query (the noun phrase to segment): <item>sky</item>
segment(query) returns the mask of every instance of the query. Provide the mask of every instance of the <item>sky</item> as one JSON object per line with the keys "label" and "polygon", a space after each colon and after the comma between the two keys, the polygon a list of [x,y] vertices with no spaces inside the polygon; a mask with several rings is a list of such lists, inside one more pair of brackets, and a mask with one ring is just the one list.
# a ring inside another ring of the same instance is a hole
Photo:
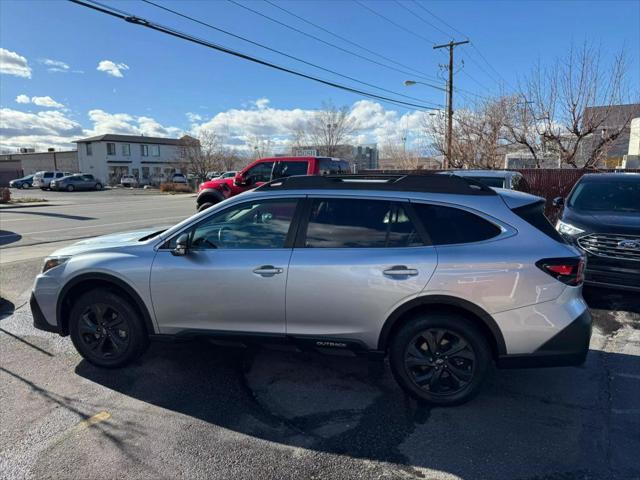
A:
{"label": "sky", "polygon": [[[324,102],[350,107],[361,128],[353,142],[378,144],[404,135],[417,142],[426,110],[387,103],[303,79],[129,23],[66,1],[0,0],[0,149],[10,150],[23,146],[70,148],[72,140],[103,133],[117,133],[177,137],[185,133],[196,134],[203,128],[217,131],[229,145],[244,148],[256,138],[271,139],[276,150],[286,148],[291,130],[303,125]],[[444,106],[444,92],[425,85],[403,86],[404,80],[413,79],[444,87],[442,64],[449,61],[445,49],[434,50],[432,45],[470,38],[472,43],[455,48],[456,108],[461,108],[476,96],[490,96],[515,87],[537,61],[550,65],[555,57],[565,55],[571,45],[586,42],[600,48],[604,58],[624,47],[629,58],[629,85],[640,85],[640,0],[563,1],[287,0],[187,0],[181,1],[153,0],[161,5],[282,52],[386,90],[364,85],[266,50],[138,0],[101,0],[102,4],[285,67],[373,93],[435,108]],[[273,22],[243,6],[337,46],[332,47]],[[283,8],[343,38],[337,38],[278,8]]]}

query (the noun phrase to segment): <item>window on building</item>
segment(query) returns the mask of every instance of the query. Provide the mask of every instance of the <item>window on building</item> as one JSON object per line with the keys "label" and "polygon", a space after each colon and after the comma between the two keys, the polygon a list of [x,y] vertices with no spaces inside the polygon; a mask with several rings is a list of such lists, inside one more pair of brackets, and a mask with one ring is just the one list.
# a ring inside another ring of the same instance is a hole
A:
{"label": "window on building", "polygon": [[130,156],[130,144],[122,144],[121,149],[123,157],[124,156]]}
{"label": "window on building", "polygon": [[444,245],[476,242],[490,239],[496,236],[501,232],[500,228],[479,216],[462,209],[442,206],[416,203],[414,207],[418,216],[426,229],[434,245]]}
{"label": "window on building", "polygon": [[151,155],[156,157],[160,156],[160,149],[159,145],[150,145]]}
{"label": "window on building", "polygon": [[320,248],[393,248],[417,246],[424,245],[401,204],[382,200],[352,199],[315,199],[313,201],[306,236],[305,247]]}
{"label": "window on building", "polygon": [[86,154],[87,156],[91,156],[92,154],[92,144],[93,143],[89,142],[85,144],[86,146]]}
{"label": "window on building", "polygon": [[141,156],[146,157],[148,156],[148,145],[143,145],[145,144],[141,145],[140,146]]}
{"label": "window on building", "polygon": [[107,155],[115,155],[116,153],[116,147],[115,143],[107,143]]}

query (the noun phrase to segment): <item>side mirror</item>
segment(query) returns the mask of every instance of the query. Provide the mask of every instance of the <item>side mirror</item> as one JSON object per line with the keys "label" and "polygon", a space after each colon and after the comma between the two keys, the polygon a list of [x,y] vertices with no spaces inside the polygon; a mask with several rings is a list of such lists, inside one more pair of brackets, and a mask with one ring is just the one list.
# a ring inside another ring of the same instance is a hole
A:
{"label": "side mirror", "polygon": [[244,176],[242,174],[238,173],[234,178],[234,184],[237,186],[241,186],[246,185],[246,180]]}
{"label": "side mirror", "polygon": [[183,233],[177,239],[175,248],[172,250],[172,254],[176,256],[185,256],[188,251],[189,234]]}
{"label": "side mirror", "polygon": [[564,198],[562,197],[557,197],[553,199],[552,204],[555,207],[562,207],[564,204]]}

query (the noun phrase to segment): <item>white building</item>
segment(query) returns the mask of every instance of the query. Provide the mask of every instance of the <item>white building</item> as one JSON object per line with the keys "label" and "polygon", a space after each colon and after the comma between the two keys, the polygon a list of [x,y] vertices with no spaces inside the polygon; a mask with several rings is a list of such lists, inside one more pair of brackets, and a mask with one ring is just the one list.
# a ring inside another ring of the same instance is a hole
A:
{"label": "white building", "polygon": [[111,134],[106,134],[74,141],[78,148],[78,164],[81,172],[92,174],[108,184],[117,184],[122,176],[126,174],[132,175],[142,182],[156,184],[171,178],[172,174],[180,170],[179,165],[184,162],[184,137],[180,139],[125,135]]}

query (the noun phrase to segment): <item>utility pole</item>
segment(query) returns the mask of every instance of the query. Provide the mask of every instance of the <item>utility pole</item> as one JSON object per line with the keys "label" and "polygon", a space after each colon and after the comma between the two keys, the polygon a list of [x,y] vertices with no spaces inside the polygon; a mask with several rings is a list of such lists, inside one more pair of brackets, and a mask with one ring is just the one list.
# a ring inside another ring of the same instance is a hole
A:
{"label": "utility pole", "polygon": [[453,111],[453,79],[454,51],[454,47],[460,45],[469,43],[469,40],[454,42],[452,39],[448,44],[436,45],[432,49],[448,48],[449,50],[448,82],[447,87],[448,98],[447,107],[448,111],[446,146],[447,151],[443,165],[444,170],[448,168],[452,153],[452,133]]}

